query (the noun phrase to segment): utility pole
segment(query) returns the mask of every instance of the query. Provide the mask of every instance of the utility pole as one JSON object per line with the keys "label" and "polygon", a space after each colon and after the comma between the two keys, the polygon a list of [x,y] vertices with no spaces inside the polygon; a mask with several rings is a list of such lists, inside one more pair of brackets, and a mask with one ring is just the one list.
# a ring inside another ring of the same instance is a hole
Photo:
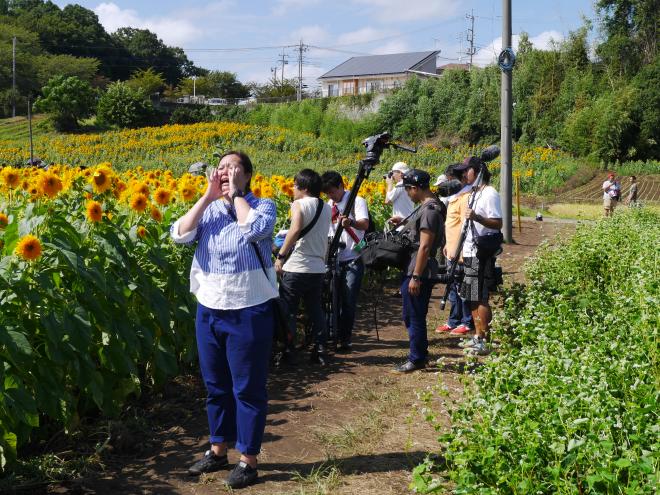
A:
{"label": "utility pole", "polygon": [[[512,40],[511,13],[511,0],[502,0],[503,10],[502,15],[503,23],[501,60],[512,62],[508,70],[499,63],[502,71],[501,78],[501,160],[500,193],[502,203],[503,223],[503,234],[505,242],[509,243],[513,242],[512,235],[512,135],[511,131],[512,119],[512,74],[514,58],[511,49]],[[505,55],[508,49],[510,54],[507,58]]]}
{"label": "utility pole", "polygon": [[473,69],[472,68],[473,62],[473,56],[476,51],[474,47],[474,22],[475,18],[473,9],[470,14],[466,14],[466,18],[471,20],[471,26],[467,32],[467,37],[466,39],[470,46],[469,50],[467,54],[470,58],[469,66],[469,70]]}
{"label": "utility pole", "polygon": [[275,86],[276,86],[278,81],[277,76],[278,67],[271,67],[271,73],[273,76],[273,81]]}
{"label": "utility pole", "polygon": [[303,52],[307,50],[307,47],[303,43],[302,38],[299,43],[298,70],[298,82],[297,101],[302,101],[303,77]]}
{"label": "utility pole", "polygon": [[288,60],[287,62],[288,55],[285,54],[283,47],[283,52],[282,52],[280,61],[282,66],[281,71],[281,78],[282,86],[284,86],[284,65],[288,64]]}
{"label": "utility pole", "polygon": [[17,39],[14,35],[12,43],[12,117],[16,117],[16,45]]}

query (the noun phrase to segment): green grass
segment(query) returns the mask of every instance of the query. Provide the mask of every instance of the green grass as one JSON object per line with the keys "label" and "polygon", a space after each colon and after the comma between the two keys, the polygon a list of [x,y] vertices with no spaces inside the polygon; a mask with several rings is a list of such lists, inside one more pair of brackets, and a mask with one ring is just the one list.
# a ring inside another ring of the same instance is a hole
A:
{"label": "green grass", "polygon": [[[29,146],[29,129],[27,117],[17,117],[15,118],[0,119],[0,140],[7,141],[20,145]],[[32,123],[33,138],[48,135],[55,135],[55,132],[49,130],[45,124],[47,119],[46,115],[41,114],[33,116]]]}

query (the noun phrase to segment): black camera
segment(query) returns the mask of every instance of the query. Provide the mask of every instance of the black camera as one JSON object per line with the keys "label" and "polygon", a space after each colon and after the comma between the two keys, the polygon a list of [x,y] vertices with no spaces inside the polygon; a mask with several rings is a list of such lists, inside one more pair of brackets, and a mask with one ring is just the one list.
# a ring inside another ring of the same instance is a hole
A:
{"label": "black camera", "polygon": [[383,179],[392,178],[393,176],[393,171],[389,171],[388,173],[383,175]]}
{"label": "black camera", "polygon": [[436,283],[447,284],[453,281],[459,283],[461,282],[464,276],[464,268],[462,264],[458,264],[455,269],[452,277],[450,279],[449,270],[447,265],[440,265],[438,268],[438,273],[436,277]]}

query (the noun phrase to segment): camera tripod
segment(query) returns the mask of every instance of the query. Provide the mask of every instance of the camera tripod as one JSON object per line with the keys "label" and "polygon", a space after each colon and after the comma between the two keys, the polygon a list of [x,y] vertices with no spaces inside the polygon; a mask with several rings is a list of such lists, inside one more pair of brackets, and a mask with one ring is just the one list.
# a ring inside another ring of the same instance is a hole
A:
{"label": "camera tripod", "polygon": [[[340,240],[344,227],[339,221],[335,233],[330,242],[326,258],[326,274],[323,301],[327,320],[329,341],[336,345],[338,340],[338,329],[341,298],[341,269],[338,256],[340,245]],[[363,143],[366,149],[366,157],[360,160],[357,176],[351,187],[345,208],[341,214],[346,217],[352,210],[361,185],[369,176],[374,167],[379,163],[381,155],[385,148],[396,148],[413,153],[417,150],[390,142],[390,135],[386,132],[366,138]]]}

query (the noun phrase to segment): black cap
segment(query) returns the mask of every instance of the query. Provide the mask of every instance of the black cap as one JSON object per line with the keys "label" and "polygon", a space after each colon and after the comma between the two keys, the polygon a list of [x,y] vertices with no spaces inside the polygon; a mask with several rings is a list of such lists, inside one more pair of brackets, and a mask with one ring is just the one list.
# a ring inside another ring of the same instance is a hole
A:
{"label": "black cap", "polygon": [[476,169],[483,165],[483,161],[479,157],[473,156],[465,158],[462,164],[454,166],[453,171],[456,172],[461,172],[471,167]]}
{"label": "black cap", "polygon": [[417,169],[412,169],[405,173],[402,180],[404,186],[414,186],[422,188],[429,188],[431,176],[425,171]]}

